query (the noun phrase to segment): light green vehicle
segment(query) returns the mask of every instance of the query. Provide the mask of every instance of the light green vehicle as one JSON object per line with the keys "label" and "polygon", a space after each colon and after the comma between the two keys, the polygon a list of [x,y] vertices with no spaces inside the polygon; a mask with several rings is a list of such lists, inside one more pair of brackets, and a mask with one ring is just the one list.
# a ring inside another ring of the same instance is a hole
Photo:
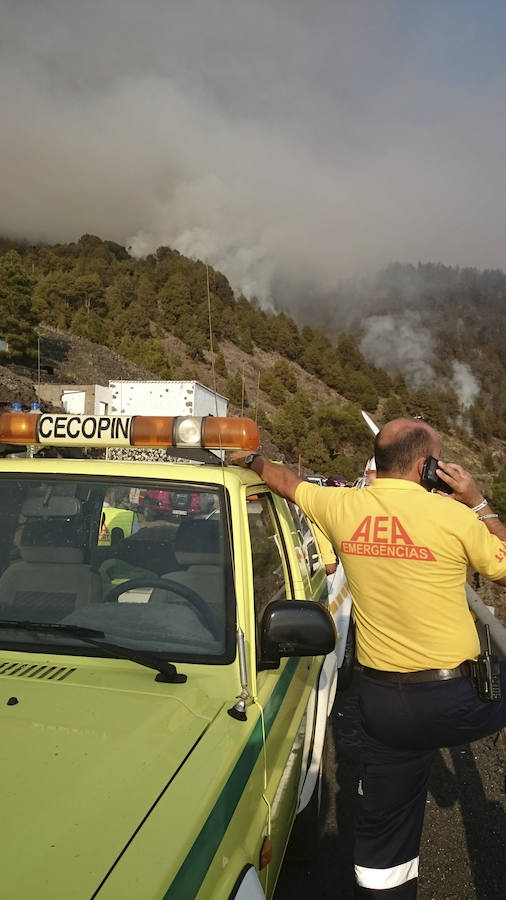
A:
{"label": "light green vehicle", "polygon": [[[309,851],[317,833],[324,733],[336,686],[335,630],[326,606],[326,574],[316,547],[302,547],[299,516],[250,471],[223,464],[200,447],[256,449],[259,434],[249,420],[135,418],[19,415],[0,415],[0,441],[11,445],[44,443],[63,446],[178,446],[171,452],[207,457],[203,464],[63,459],[0,458],[0,723],[2,896],[11,900],[125,900],[250,900],[271,898],[295,820],[299,842]],[[174,490],[205,495],[205,513],[185,514],[170,522],[144,521],[138,500],[145,490]],[[111,528],[109,543],[100,540],[107,500],[112,490],[139,527],[134,531]]]}

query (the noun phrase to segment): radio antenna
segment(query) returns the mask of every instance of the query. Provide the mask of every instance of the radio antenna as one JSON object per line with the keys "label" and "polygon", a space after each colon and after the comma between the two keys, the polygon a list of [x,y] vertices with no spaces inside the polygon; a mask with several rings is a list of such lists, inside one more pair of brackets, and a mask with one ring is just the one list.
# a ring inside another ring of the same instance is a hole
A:
{"label": "radio antenna", "polygon": [[[247,680],[247,668],[244,644],[244,632],[239,617],[239,605],[236,609],[236,645],[238,653],[240,672],[241,691],[236,704],[227,711],[231,716],[242,721],[246,720],[246,702],[251,696],[249,692]],[[220,446],[221,467],[225,515],[227,526],[226,530],[229,544],[234,584],[236,574],[233,548],[230,510],[228,505],[225,478],[225,470],[224,453]],[[211,359],[212,379],[215,396],[215,410],[218,417],[217,387],[215,367],[214,363],[215,357],[213,337],[211,304],[210,299],[209,268],[206,261],[206,281]]]}
{"label": "radio antenna", "polygon": [[211,363],[211,370],[214,393],[215,393],[215,413],[218,417],[217,389],[215,365],[215,357],[213,333],[212,322],[212,318],[210,296],[209,273],[208,263],[206,261],[206,277],[207,299],[208,310],[209,332]]}

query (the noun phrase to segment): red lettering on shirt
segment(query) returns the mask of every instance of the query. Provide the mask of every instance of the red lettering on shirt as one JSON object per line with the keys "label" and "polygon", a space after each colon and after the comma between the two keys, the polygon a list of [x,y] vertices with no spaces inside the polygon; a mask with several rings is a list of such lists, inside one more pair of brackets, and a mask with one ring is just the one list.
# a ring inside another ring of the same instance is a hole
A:
{"label": "red lettering on shirt", "polygon": [[359,541],[341,541],[340,549],[342,554],[366,557],[376,557],[431,562],[436,561],[436,557],[428,547],[414,545],[374,543]]}
{"label": "red lettering on shirt", "polygon": [[377,516],[374,520],[373,541],[379,543],[388,543],[388,537],[380,537],[380,533],[388,534],[388,528],[380,523],[388,522],[388,516]]}
{"label": "red lettering on shirt", "polygon": [[401,524],[399,520],[396,516],[392,516],[392,543],[397,543],[402,540],[405,544],[413,544],[413,542]]}
{"label": "red lettering on shirt", "polygon": [[370,531],[371,523],[371,516],[367,516],[359,526],[351,538],[351,541],[355,541],[361,538],[365,541],[369,540]]}
{"label": "red lettering on shirt", "polygon": [[367,516],[360,524],[349,540],[341,542],[341,553],[366,557],[376,557],[430,562],[437,560],[428,546],[416,546],[397,516],[379,516],[373,517]]}

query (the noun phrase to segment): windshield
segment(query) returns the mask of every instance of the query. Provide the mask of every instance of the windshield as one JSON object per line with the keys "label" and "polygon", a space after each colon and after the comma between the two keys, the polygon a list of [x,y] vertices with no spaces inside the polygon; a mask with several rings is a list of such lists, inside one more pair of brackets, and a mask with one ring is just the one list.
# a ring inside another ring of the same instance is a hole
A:
{"label": "windshield", "polygon": [[[103,631],[105,640],[138,651],[160,654],[175,661],[226,662],[233,655],[234,627],[234,601],[232,571],[223,488],[178,482],[110,481],[100,478],[64,479],[11,476],[0,478],[0,619],[76,626]],[[85,644],[72,629],[48,629],[41,632],[5,628],[0,631],[0,646],[8,649],[21,645],[26,650],[100,655],[100,649]]]}

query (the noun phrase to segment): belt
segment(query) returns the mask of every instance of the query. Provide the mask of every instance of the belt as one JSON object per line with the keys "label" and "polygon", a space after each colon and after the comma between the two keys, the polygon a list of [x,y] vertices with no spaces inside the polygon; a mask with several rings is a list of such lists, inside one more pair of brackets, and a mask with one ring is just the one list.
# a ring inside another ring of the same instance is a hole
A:
{"label": "belt", "polygon": [[363,674],[374,679],[390,682],[413,684],[436,681],[445,681],[456,678],[463,677],[471,677],[471,665],[470,661],[465,661],[455,668],[447,669],[431,669],[408,672],[402,672],[379,670],[363,666]]}

